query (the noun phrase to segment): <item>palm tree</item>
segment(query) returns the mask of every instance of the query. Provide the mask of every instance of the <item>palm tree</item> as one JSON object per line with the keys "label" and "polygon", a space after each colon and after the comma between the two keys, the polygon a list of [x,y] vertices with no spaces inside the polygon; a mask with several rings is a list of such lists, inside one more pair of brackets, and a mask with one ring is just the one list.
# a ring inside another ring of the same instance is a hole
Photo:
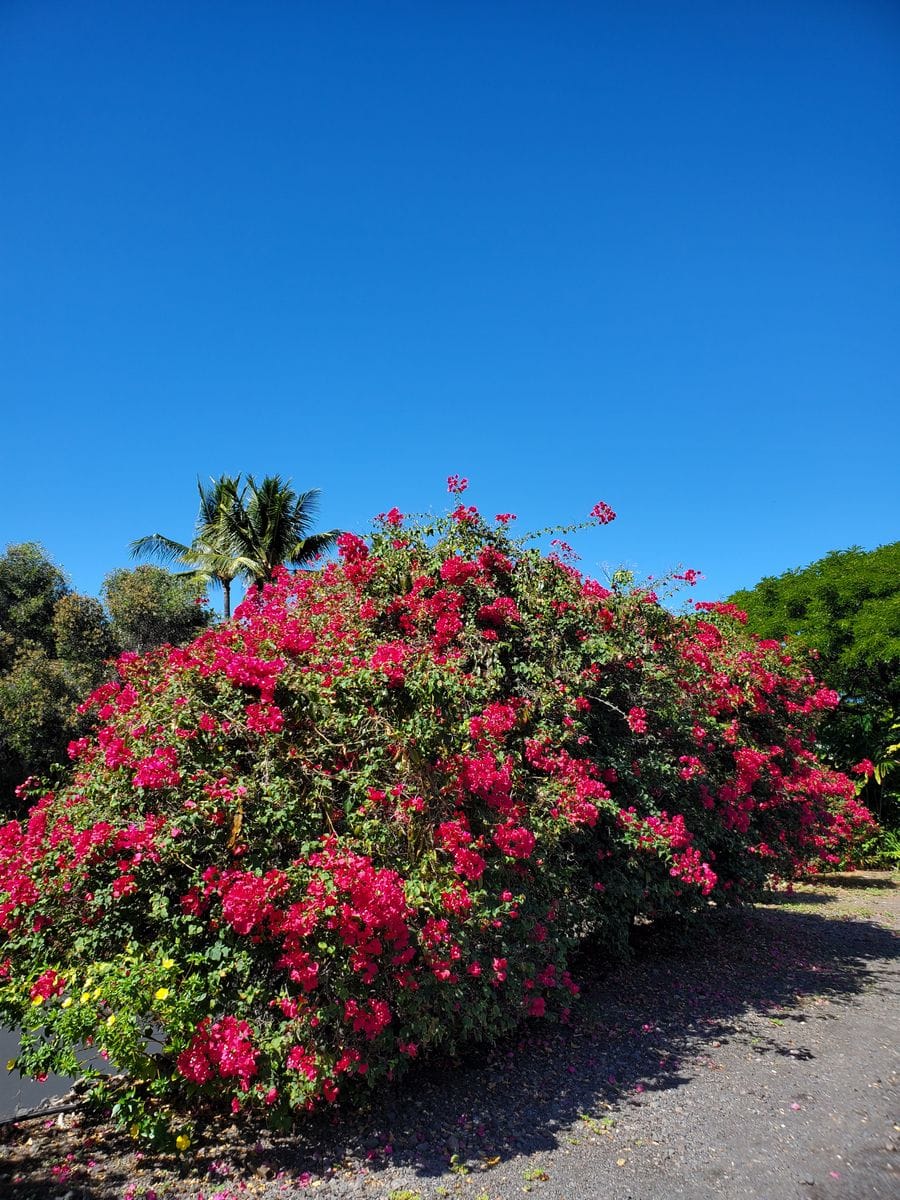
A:
{"label": "palm tree", "polygon": [[189,569],[180,573],[205,584],[212,583],[222,586],[224,617],[230,617],[231,607],[230,591],[232,582],[243,570],[231,549],[229,520],[232,513],[242,509],[243,490],[239,490],[240,476],[232,477],[222,475],[205,487],[198,481],[200,507],[197,519],[195,536],[189,546],[158,533],[141,538],[130,544],[132,557],[147,556],[168,564],[179,564]]}
{"label": "palm tree", "polygon": [[223,515],[224,526],[227,530],[227,544],[240,573],[259,588],[272,579],[275,569],[280,566],[305,566],[333,546],[340,533],[339,529],[313,534],[312,528],[319,495],[318,488],[298,493],[278,475],[265,477],[259,484],[249,475],[238,504],[230,506]]}

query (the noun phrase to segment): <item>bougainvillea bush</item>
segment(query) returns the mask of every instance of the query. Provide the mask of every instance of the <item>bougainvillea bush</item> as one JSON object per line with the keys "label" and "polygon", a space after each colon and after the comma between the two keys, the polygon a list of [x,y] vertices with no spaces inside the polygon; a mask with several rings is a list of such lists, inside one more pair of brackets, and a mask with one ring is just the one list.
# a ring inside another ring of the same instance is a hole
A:
{"label": "bougainvillea bush", "polygon": [[[119,676],[89,697],[95,731],[71,746],[71,782],[37,798],[26,820],[0,828],[0,1013],[26,1031],[17,1065],[24,1072],[92,1073],[85,1056],[98,1053],[129,1080],[117,1090],[116,1114],[137,1131],[159,1133],[171,1115],[212,1107],[258,1108],[278,1123],[394,1073],[428,1049],[496,1037],[528,1018],[565,1019],[577,986],[569,972],[573,952],[590,937],[600,953],[621,950],[634,917],[679,914],[754,898],[771,877],[786,879],[832,861],[869,823],[848,779],[817,764],[815,722],[838,700],[776,644],[748,636],[733,605],[704,603],[676,616],[645,588],[603,585],[578,573],[563,542],[548,556],[511,537],[509,513],[489,523],[459,497],[465,482],[452,479],[457,507],[449,516],[410,528],[397,510],[384,514],[370,540],[343,535],[339,560],[316,571],[282,575],[239,607],[235,620],[204,633],[188,647],[120,658]],[[591,517],[602,525],[615,515],[601,503]]]}

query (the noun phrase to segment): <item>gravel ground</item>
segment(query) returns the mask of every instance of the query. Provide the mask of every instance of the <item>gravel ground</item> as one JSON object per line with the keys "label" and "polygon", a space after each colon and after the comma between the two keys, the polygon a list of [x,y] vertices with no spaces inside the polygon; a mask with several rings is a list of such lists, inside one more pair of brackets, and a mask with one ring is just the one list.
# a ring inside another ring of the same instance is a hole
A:
{"label": "gravel ground", "polygon": [[142,1157],[129,1140],[75,1111],[0,1127],[0,1196],[76,1200],[231,1200],[251,1196],[274,1200],[301,1193],[327,1200],[433,1200],[511,1200],[531,1192],[536,1199],[689,1200],[890,1200],[900,1195],[900,1106],[898,1102],[900,876],[862,872],[809,887],[743,914],[720,914],[688,941],[661,930],[647,929],[630,965],[581,964],[585,991],[570,1027],[533,1025],[516,1040],[462,1061],[424,1064],[367,1112],[344,1112],[318,1120],[290,1139],[231,1124],[214,1130],[182,1159]]}

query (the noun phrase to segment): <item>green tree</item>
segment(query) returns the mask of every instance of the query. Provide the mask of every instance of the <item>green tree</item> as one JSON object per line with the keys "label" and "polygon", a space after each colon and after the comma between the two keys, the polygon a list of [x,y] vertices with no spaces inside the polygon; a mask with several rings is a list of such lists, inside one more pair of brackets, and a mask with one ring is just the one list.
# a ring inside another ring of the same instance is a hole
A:
{"label": "green tree", "polygon": [[[867,552],[858,547],[832,552],[808,566],[761,580],[754,588],[735,593],[730,599],[748,613],[749,627],[763,637],[777,639],[814,653],[813,669],[841,695],[841,703],[820,734],[834,761],[846,770],[865,758],[877,765],[888,760],[889,747],[898,741],[895,723],[900,719],[900,541]],[[900,775],[880,771],[868,781],[861,796],[886,823],[897,821]]]}
{"label": "green tree", "polygon": [[0,665],[0,670],[9,670],[19,648],[26,643],[39,646],[52,655],[54,649],[52,627],[53,615],[56,603],[71,590],[63,573],[38,542],[8,545],[0,560]]}
{"label": "green tree", "polygon": [[156,566],[142,565],[132,570],[120,568],[107,575],[103,584],[103,595],[110,614],[112,635],[120,649],[142,653],[166,643],[178,645],[188,641],[210,624],[210,614],[204,606],[205,596],[196,579],[178,576]]}
{"label": "green tree", "polygon": [[72,595],[64,574],[37,542],[9,545],[0,559],[0,807],[17,808],[13,790],[29,775],[43,773],[66,758],[66,746],[79,719],[75,713],[77,698],[71,682],[56,655],[53,621],[56,608]]}
{"label": "green tree", "polygon": [[66,761],[66,745],[88,725],[76,712],[77,700],[61,663],[49,657],[43,648],[32,642],[20,649],[9,671],[0,676],[0,786],[3,803],[12,806],[14,790],[29,775],[47,776],[55,765]]}
{"label": "green tree", "polygon": [[260,586],[272,579],[275,569],[280,566],[306,566],[332,547],[340,533],[339,529],[317,534],[312,532],[320,493],[317,488],[298,493],[278,475],[266,476],[258,485],[253,476],[249,476],[240,504],[224,515],[229,543],[241,572],[250,583]]}
{"label": "green tree", "polygon": [[181,543],[159,533],[143,537],[130,544],[133,557],[147,556],[169,565],[181,565],[187,568],[182,574],[198,583],[219,585],[223,592],[223,608],[225,619],[231,615],[231,584],[241,570],[231,550],[229,515],[241,507],[240,476],[233,477],[222,475],[205,487],[198,481],[200,505],[195,527],[195,536],[190,544]]}
{"label": "green tree", "polygon": [[108,660],[115,656],[118,650],[107,615],[101,603],[95,598],[70,592],[59,599],[54,608],[52,627],[56,656],[79,697],[91,690],[109,674]]}

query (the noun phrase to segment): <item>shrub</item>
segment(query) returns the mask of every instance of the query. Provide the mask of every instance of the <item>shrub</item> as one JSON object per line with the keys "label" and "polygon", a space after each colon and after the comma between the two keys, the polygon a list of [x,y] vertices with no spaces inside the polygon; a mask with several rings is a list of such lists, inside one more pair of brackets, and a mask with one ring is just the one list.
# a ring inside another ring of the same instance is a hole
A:
{"label": "shrub", "polygon": [[[604,587],[572,568],[564,542],[549,558],[508,536],[509,515],[490,525],[462,501],[448,518],[409,529],[396,509],[384,515],[370,541],[343,534],[338,563],[278,579],[244,601],[233,622],[205,632],[187,647],[121,657],[118,677],[90,696],[97,727],[69,748],[76,765],[68,787],[38,796],[27,820],[0,829],[0,1007],[7,1021],[25,1026],[19,1069],[84,1073],[82,1046],[94,1046],[130,1079],[114,1111],[146,1134],[164,1129],[167,1114],[199,1103],[257,1106],[277,1122],[336,1097],[353,1081],[377,1082],[428,1049],[498,1036],[529,1016],[563,1018],[577,988],[568,971],[573,951],[589,936],[609,954],[623,947],[633,915],[678,914],[753,898],[771,876],[786,878],[837,860],[847,842],[870,831],[849,780],[816,763],[814,724],[837,701],[773,643],[748,636],[733,605],[699,604],[693,614],[673,615],[646,588]],[[593,517],[602,524],[615,514],[598,504]]]}

